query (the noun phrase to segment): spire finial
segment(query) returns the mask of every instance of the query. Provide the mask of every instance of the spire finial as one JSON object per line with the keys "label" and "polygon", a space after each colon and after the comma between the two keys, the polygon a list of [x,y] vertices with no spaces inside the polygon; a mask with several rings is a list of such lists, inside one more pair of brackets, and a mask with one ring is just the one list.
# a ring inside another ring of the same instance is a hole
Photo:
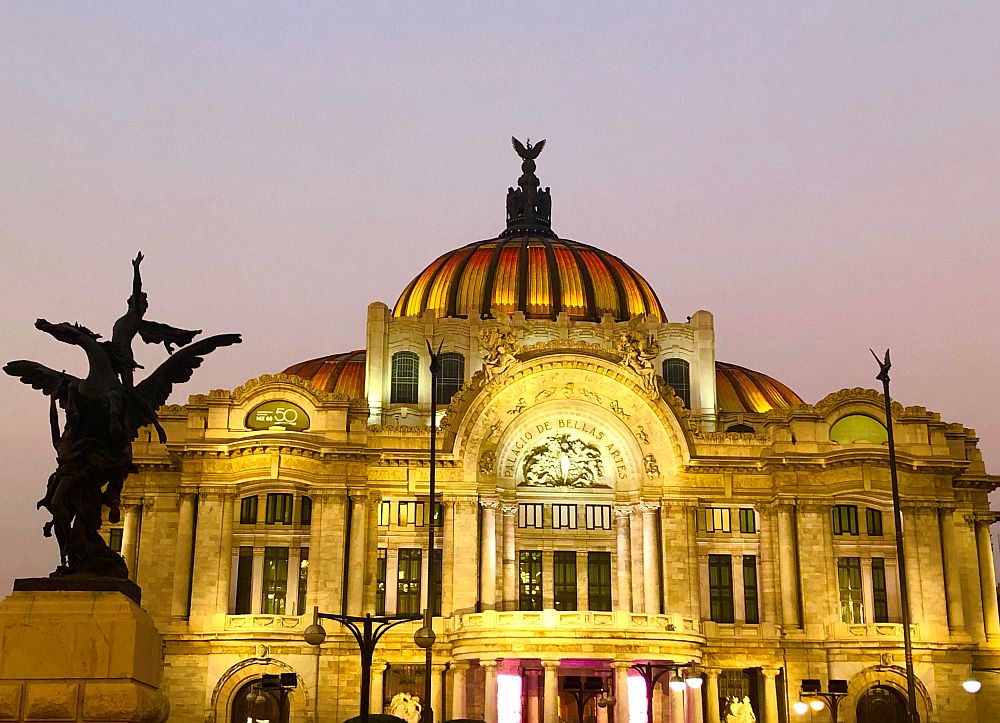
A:
{"label": "spire finial", "polygon": [[523,145],[517,138],[511,137],[512,145],[522,161],[522,174],[518,180],[518,188],[509,187],[507,197],[507,229],[500,235],[505,236],[534,234],[542,236],[555,237],[551,229],[551,197],[549,188],[539,189],[539,181],[535,174],[536,167],[535,160],[544,148],[546,141],[544,139],[533,145],[528,137]]}

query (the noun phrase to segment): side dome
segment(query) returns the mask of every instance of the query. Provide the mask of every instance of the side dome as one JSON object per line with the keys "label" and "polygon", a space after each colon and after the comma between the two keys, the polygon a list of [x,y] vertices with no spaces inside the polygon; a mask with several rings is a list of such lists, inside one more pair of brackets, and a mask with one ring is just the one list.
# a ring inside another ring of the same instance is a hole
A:
{"label": "side dome", "polygon": [[507,315],[519,311],[529,318],[555,320],[558,314],[565,312],[573,319],[598,322],[608,313],[617,321],[626,321],[640,313],[657,322],[666,322],[666,316],[656,295],[643,277],[614,255],[589,245],[565,239],[526,235],[478,241],[440,256],[410,282],[400,296],[393,310],[394,317],[418,317],[431,310],[437,318],[489,317],[494,308]]}
{"label": "side dome", "polygon": [[763,373],[725,362],[716,362],[716,386],[717,408],[720,413],[762,413],[775,409],[782,409],[803,403],[801,397],[784,384]]}
{"label": "side dome", "polygon": [[364,349],[349,352],[330,355],[292,365],[286,369],[282,373],[299,377],[308,381],[321,390],[332,393],[341,393],[352,399],[365,398],[365,367],[366,353]]}

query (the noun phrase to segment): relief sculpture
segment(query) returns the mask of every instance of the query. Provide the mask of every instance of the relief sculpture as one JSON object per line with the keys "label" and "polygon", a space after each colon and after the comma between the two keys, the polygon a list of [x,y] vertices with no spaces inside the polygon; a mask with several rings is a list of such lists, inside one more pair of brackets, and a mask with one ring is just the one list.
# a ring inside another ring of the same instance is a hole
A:
{"label": "relief sculpture", "polygon": [[523,481],[520,486],[561,487],[609,487],[603,480],[605,472],[600,450],[597,446],[567,434],[559,434],[548,438],[525,454],[523,465]]}

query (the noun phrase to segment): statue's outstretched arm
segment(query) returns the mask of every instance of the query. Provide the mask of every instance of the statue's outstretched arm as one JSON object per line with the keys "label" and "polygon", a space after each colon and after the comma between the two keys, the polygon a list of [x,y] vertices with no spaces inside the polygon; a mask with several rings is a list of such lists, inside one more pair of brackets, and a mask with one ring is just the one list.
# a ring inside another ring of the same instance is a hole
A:
{"label": "statue's outstretched arm", "polygon": [[137,253],[136,258],[132,260],[133,271],[133,280],[132,295],[137,296],[142,293],[142,285],[140,271],[140,264],[144,257],[141,251]]}

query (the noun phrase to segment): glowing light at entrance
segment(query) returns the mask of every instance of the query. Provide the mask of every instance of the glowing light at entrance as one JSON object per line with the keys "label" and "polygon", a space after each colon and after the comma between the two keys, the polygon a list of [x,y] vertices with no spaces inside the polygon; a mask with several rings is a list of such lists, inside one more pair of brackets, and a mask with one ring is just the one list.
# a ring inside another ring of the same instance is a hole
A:
{"label": "glowing light at entrance", "polygon": [[629,723],[647,723],[647,694],[645,681],[641,677],[635,676],[629,676],[627,680],[628,698]]}
{"label": "glowing light at entrance", "polygon": [[507,674],[497,674],[497,723],[521,723],[521,712],[522,680],[520,676]]}

